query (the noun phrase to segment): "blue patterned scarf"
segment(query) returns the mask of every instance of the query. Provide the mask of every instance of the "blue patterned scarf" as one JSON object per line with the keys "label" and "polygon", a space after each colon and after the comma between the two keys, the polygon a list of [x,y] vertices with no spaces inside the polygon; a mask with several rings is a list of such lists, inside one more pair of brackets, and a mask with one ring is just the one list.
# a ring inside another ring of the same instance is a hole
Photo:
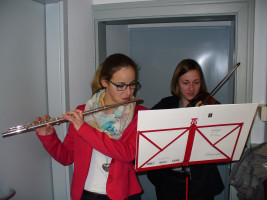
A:
{"label": "blue patterned scarf", "polygon": [[[117,107],[113,113],[109,114],[108,114],[104,111],[97,112],[86,116],[85,115],[84,119],[88,124],[102,132],[104,132],[112,138],[117,140],[121,137],[123,132],[128,126],[132,120],[135,107],[135,103],[131,103],[121,106]],[[90,110],[105,106],[104,103],[105,90],[103,89],[93,95],[93,97],[86,103],[85,110]]]}

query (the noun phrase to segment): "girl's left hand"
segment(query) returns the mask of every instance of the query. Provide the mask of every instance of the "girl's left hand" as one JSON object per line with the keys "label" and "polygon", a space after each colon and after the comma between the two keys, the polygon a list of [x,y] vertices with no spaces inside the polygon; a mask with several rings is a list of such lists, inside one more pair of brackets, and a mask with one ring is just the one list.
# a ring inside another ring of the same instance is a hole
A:
{"label": "girl's left hand", "polygon": [[75,111],[69,111],[65,114],[61,115],[61,117],[68,121],[72,123],[75,129],[78,131],[80,127],[81,127],[84,122],[83,117],[83,112],[80,110],[76,109]]}

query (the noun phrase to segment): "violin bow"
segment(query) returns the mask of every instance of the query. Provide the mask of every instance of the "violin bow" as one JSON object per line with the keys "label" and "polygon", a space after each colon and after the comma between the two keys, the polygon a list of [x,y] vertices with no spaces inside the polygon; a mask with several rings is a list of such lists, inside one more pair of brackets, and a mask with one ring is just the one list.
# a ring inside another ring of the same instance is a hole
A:
{"label": "violin bow", "polygon": [[202,104],[204,103],[219,90],[222,86],[230,77],[236,69],[240,66],[240,62],[236,64],[233,68],[222,80],[212,91],[208,97],[204,100]]}

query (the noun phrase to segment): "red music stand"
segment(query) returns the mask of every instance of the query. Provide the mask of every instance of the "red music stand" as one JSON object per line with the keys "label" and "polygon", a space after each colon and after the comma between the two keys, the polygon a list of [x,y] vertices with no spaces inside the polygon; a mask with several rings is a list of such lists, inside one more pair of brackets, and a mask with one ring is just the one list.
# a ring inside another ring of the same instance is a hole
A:
{"label": "red music stand", "polygon": [[[254,116],[257,108],[257,104],[228,104],[226,105],[212,105],[199,107],[161,110],[139,111],[138,115],[137,140],[137,150],[135,168],[136,171],[144,171],[170,167],[187,166],[195,164],[226,162],[236,161],[239,160],[243,151]],[[186,176],[186,200],[188,197],[188,178],[190,174]]]}

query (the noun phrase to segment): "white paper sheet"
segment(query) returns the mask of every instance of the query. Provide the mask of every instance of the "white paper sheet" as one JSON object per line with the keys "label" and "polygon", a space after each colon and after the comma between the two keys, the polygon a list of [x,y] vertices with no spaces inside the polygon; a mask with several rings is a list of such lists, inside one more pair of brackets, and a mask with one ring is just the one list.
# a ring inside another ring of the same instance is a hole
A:
{"label": "white paper sheet", "polygon": [[142,171],[160,168],[180,166],[185,165],[218,162],[226,162],[239,160],[247,140],[249,132],[258,104],[253,103],[249,104],[228,104],[212,105],[197,107],[173,109],[139,111],[138,116],[138,124],[137,128],[138,134],[137,140],[136,171]]}

